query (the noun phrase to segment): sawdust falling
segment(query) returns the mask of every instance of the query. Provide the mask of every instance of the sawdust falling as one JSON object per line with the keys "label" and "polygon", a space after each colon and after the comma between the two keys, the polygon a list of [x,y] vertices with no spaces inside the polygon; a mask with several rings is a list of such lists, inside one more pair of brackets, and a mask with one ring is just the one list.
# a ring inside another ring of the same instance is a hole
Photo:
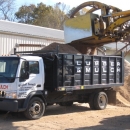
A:
{"label": "sawdust falling", "polygon": [[114,89],[118,92],[117,97],[117,105],[124,106],[130,106],[130,63],[126,60],[124,60],[124,86],[118,87],[120,88],[116,88]]}

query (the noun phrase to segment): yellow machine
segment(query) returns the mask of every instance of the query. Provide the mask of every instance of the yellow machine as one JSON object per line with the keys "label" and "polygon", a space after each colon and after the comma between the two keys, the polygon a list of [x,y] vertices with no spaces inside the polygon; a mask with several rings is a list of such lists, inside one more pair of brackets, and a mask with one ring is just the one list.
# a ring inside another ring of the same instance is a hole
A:
{"label": "yellow machine", "polygon": [[[130,10],[126,11],[122,11],[121,9],[111,6],[99,2],[93,1],[89,1],[91,2],[86,2],[80,5],[76,8],[73,11],[70,16],[70,19],[66,20],[64,25],[65,41],[67,43],[68,43],[73,46],[80,51],[80,52],[85,53],[88,51],[88,48],[91,48],[91,54],[93,54],[96,47],[99,47],[109,43],[121,41],[125,40],[126,42],[129,38],[130,34],[130,22],[129,24],[130,16]],[[88,7],[92,7],[84,14],[76,17],[76,13],[88,6]],[[101,11],[101,14],[95,14],[92,12],[99,10]]]}

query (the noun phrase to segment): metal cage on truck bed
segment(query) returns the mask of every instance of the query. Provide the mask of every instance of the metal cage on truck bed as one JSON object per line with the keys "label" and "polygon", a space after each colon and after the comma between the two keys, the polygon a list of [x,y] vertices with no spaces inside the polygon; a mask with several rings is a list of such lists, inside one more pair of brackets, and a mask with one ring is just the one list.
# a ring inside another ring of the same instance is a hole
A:
{"label": "metal cage on truck bed", "polygon": [[58,69],[58,76],[57,74],[58,80],[58,86],[62,88],[59,89],[63,90],[62,87],[66,87],[69,89],[87,89],[105,87],[109,87],[123,85],[124,79],[124,61],[123,56],[97,56],[81,55],[63,54],[59,54]]}
{"label": "metal cage on truck bed", "polygon": [[119,86],[123,85],[124,79],[124,60],[123,55],[121,56],[95,56],[85,55],[67,54],[58,54],[58,56],[55,56],[55,57],[54,61],[49,61],[51,60],[44,59],[44,62],[46,66],[45,73],[46,71],[45,84],[45,88],[51,88],[51,87],[58,90],[58,91],[71,90],[85,89],[102,88],[108,87]]}

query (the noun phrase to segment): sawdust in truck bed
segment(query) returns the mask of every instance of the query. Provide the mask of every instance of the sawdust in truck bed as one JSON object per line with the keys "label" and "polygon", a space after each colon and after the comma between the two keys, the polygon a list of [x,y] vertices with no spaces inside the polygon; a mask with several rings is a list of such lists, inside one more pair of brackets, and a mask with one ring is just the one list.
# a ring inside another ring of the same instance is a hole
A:
{"label": "sawdust in truck bed", "polygon": [[59,46],[59,53],[65,53],[76,54],[80,54],[80,52],[73,47],[69,45],[65,44],[55,43],[53,43],[43,48],[42,50],[56,50],[57,46]]}

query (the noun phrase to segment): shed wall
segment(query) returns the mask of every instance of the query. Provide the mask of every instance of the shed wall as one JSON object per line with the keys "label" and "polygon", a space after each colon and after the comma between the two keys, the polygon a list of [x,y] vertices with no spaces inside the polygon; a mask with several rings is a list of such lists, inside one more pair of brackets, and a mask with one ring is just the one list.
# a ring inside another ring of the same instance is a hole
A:
{"label": "shed wall", "polygon": [[[42,48],[44,46],[46,46],[50,44],[51,43],[56,42],[60,43],[64,43],[64,41],[63,40],[59,40],[59,41],[52,38],[53,39],[41,38],[28,36],[24,35],[22,36],[14,34],[8,34],[0,33],[0,55],[3,55],[12,54],[14,51],[15,46],[17,49],[17,51],[29,51],[38,50]],[[20,44],[24,45],[22,44],[32,45],[30,46],[18,46]],[[34,46],[36,45],[42,45],[40,46]],[[17,47],[16,45],[17,44]]]}

